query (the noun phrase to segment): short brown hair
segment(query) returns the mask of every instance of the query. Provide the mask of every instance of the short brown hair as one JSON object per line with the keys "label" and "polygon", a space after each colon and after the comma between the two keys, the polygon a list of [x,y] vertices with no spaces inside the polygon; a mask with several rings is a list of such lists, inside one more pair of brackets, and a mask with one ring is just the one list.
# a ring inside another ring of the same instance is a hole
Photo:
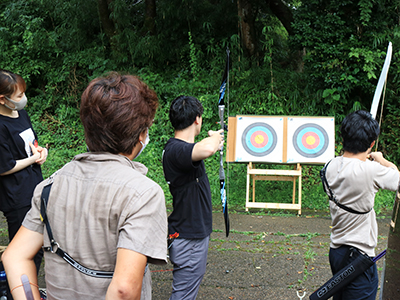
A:
{"label": "short brown hair", "polygon": [[0,95],[4,95],[10,97],[17,89],[18,86],[22,92],[26,92],[26,83],[22,77],[7,70],[1,69],[0,70]]}
{"label": "short brown hair", "polygon": [[115,154],[131,154],[134,147],[139,140],[139,135],[151,126],[158,106],[158,99],[156,93],[152,90],[136,76],[130,75],[122,75],[116,72],[111,72],[105,77],[97,78],[91,81],[83,93],[81,98],[80,117],[84,127],[86,143],[91,152],[109,152]]}

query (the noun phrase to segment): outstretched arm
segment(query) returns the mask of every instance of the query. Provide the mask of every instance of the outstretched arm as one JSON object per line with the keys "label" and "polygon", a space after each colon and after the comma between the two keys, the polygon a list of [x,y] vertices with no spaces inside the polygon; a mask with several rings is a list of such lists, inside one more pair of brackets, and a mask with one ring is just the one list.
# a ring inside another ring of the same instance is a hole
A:
{"label": "outstretched arm", "polygon": [[209,137],[206,138],[195,144],[195,145],[192,152],[192,161],[199,161],[209,157],[217,152],[223,145],[223,136],[221,133],[224,131],[221,129],[222,130],[214,131],[210,130],[208,133]]}
{"label": "outstretched arm", "polygon": [[142,283],[147,261],[147,257],[144,255],[134,251],[122,248],[119,248],[117,252],[117,260],[113,278],[108,288],[106,296],[106,300],[124,299],[135,300],[139,300],[141,296]]}
{"label": "outstretched arm", "polygon": [[2,260],[7,276],[9,286],[14,300],[26,300],[25,292],[22,286],[21,277],[24,274],[28,276],[32,291],[35,299],[41,299],[37,285],[38,284],[36,267],[33,260],[34,257],[41,247],[43,243],[43,235],[37,232],[32,231],[22,226],[21,227],[6,249],[2,256]]}

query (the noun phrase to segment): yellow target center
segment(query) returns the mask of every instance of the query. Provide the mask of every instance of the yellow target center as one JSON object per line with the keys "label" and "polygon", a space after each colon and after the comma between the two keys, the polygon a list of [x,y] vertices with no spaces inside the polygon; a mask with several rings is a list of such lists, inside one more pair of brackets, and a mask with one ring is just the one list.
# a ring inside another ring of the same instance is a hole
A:
{"label": "yellow target center", "polygon": [[306,143],[309,145],[313,145],[314,144],[316,140],[315,137],[312,136],[308,136],[306,139]]}
{"label": "yellow target center", "polygon": [[264,141],[264,137],[261,135],[257,135],[255,138],[255,142],[258,144],[262,144]]}

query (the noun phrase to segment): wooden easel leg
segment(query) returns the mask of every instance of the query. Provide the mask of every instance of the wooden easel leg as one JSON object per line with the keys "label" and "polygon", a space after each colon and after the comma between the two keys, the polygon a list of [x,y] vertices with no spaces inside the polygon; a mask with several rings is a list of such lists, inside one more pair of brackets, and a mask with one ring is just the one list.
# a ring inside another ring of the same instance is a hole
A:
{"label": "wooden easel leg", "polygon": [[253,189],[252,201],[255,202],[255,183],[256,185],[255,175],[252,175],[253,183],[253,187],[252,185]]}
{"label": "wooden easel leg", "polygon": [[[292,204],[295,204],[295,200],[296,188],[296,178],[294,175],[293,180],[293,191],[292,200]],[[296,169],[296,167],[293,168]]]}
{"label": "wooden easel leg", "polygon": [[296,188],[296,177],[293,177],[293,187],[292,200],[292,204],[295,204],[295,200]]}
{"label": "wooden easel leg", "polygon": [[301,201],[302,187],[302,180],[301,169],[302,169],[300,164],[298,164],[298,170],[300,170],[300,175],[298,181],[299,179],[299,184],[298,197],[298,201],[300,208],[298,212],[299,215],[301,215],[301,203],[302,205]]}
{"label": "wooden easel leg", "polygon": [[250,175],[249,173],[250,163],[247,168],[247,172],[246,189],[246,212],[248,212],[249,195],[249,191],[250,179]]}

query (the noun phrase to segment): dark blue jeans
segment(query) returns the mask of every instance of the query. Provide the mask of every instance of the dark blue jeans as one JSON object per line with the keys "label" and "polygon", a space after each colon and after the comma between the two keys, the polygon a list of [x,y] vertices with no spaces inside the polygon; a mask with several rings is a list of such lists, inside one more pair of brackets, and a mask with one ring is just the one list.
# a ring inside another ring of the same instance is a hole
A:
{"label": "dark blue jeans", "polygon": [[[375,300],[377,292],[379,282],[376,264],[373,265],[348,285],[339,293],[333,296],[333,300]],[[334,274],[351,262],[358,256],[354,255],[349,257],[350,246],[344,245],[336,249],[330,247],[329,258],[330,264],[333,275]]]}

